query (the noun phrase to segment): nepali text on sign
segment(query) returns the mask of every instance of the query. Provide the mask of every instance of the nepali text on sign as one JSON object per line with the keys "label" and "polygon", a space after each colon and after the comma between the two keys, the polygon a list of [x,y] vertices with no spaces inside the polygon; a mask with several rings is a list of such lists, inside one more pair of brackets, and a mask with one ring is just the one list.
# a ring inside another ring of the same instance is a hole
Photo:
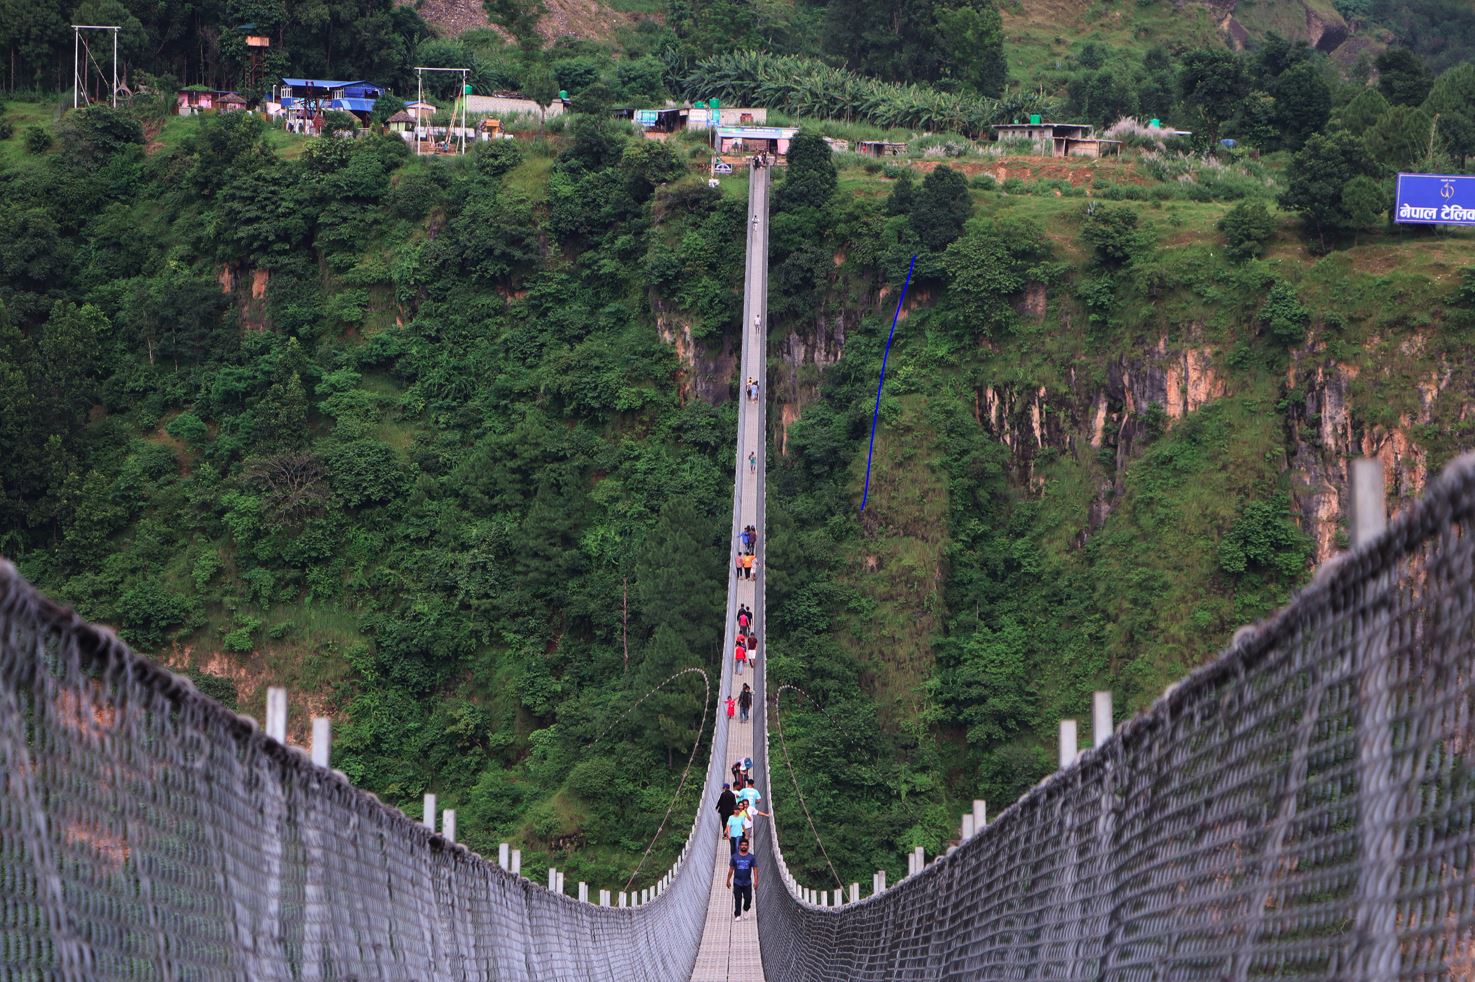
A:
{"label": "nepali text on sign", "polygon": [[1397,179],[1397,188],[1393,219],[1400,224],[1436,224],[1475,225],[1475,176],[1414,174],[1400,173]]}

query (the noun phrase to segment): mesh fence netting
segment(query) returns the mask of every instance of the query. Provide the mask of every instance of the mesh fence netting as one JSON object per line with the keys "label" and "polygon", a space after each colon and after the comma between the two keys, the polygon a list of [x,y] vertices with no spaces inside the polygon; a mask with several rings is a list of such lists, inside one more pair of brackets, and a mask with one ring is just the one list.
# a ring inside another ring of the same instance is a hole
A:
{"label": "mesh fence netting", "polygon": [[778,876],[759,882],[763,962],[768,982],[942,979],[1395,979],[1475,978],[1475,497],[1475,463],[1458,461],[1376,541],[1325,568],[1281,613],[1241,635],[1217,661],[1187,677],[1103,746],[1038,786],[955,852],[874,897],[836,909],[804,904]]}
{"label": "mesh fence netting", "polygon": [[[544,889],[444,839],[260,732],[254,724],[198,694],[188,682],[136,656],[111,634],[46,601],[0,559],[0,934],[0,979],[536,979],[687,979],[694,961],[711,881],[713,835],[694,835],[670,885],[658,898],[640,908],[598,907]],[[706,788],[720,785],[723,735],[720,727]]]}

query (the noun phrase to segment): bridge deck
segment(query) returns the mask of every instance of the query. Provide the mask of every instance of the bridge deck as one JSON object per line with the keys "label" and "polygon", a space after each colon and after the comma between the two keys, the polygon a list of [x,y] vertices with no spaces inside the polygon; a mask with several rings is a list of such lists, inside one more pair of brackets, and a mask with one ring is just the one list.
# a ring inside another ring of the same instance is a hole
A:
{"label": "bridge deck", "polygon": [[[740,921],[734,919],[732,893],[725,885],[730,851],[724,841],[717,849],[703,935],[692,977],[693,982],[728,982],[734,978],[749,982],[762,982],[756,898],[752,912]],[[765,383],[768,203],[768,170],[753,171],[750,190],[740,383],[751,377]],[[760,400],[751,402],[740,384],[740,442],[737,458],[741,476],[738,529],[751,523],[759,530],[758,564],[764,561],[766,540],[761,503],[765,454],[763,401],[767,393],[760,388]],[[738,579],[735,588],[738,604],[746,604],[753,612],[760,660],[767,652],[760,568],[757,579]],[[742,723],[740,714],[729,723],[722,712],[717,725],[729,727],[726,766],[739,759],[753,756],[753,722]],[[753,685],[755,717],[764,694],[753,671],[737,676],[731,649],[723,653],[723,670],[729,684],[722,688],[736,695],[745,681]],[[758,850],[758,878],[776,874],[764,850]],[[718,820],[711,801],[703,806],[715,835]],[[748,468],[749,453],[756,455],[756,473]],[[761,317],[762,330],[754,330],[754,315]],[[768,812],[765,801],[759,807]]]}

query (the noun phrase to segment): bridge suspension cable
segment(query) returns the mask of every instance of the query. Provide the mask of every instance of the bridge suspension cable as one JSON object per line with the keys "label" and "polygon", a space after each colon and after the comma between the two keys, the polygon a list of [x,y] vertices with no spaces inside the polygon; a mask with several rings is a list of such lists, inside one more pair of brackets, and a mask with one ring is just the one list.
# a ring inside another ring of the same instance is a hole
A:
{"label": "bridge suspension cable", "polygon": [[798,780],[787,748],[779,705],[782,696],[785,691],[792,691],[800,694],[831,722],[836,722],[805,690],[797,686],[786,684],[779,687],[772,700],[776,727],[787,771],[813,837],[837,886],[843,890],[844,884],[835,869],[816,827],[812,814],[809,809]]}

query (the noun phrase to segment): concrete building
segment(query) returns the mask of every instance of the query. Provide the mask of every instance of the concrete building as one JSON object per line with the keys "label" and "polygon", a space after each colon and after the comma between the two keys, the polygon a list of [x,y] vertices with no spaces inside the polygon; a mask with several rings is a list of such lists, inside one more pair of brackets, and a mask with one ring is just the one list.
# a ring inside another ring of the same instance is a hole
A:
{"label": "concrete building", "polygon": [[556,99],[545,106],[541,106],[535,101],[527,98],[518,93],[496,93],[490,96],[470,95],[465,98],[466,111],[468,115],[488,115],[501,118],[516,114],[521,114],[540,119],[549,119],[562,114],[565,110],[563,103]]}
{"label": "concrete building", "polygon": [[1121,141],[1096,137],[1090,124],[1061,123],[1042,121],[1037,114],[1024,123],[999,124],[991,127],[993,140],[1027,140],[1039,146],[1042,155],[1061,157],[1096,157],[1120,153]]}
{"label": "concrete building", "polygon": [[767,122],[767,108],[747,107],[721,107],[716,110],[706,107],[691,106],[681,108],[688,129],[706,130],[713,127],[715,114],[717,127],[762,126]]}
{"label": "concrete building", "polygon": [[861,140],[856,143],[856,152],[862,155],[874,157],[896,157],[905,156],[908,144],[900,142],[878,140]]}

